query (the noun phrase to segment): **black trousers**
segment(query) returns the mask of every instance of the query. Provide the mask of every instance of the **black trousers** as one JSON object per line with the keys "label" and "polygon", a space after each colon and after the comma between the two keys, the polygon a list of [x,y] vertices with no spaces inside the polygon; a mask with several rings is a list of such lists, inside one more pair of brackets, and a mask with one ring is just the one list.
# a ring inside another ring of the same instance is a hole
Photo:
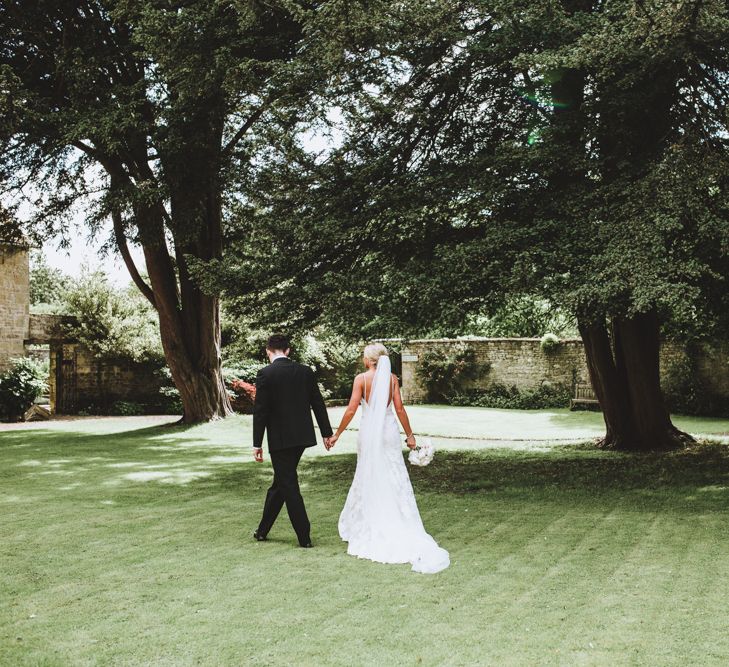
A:
{"label": "black trousers", "polygon": [[305,449],[304,446],[269,452],[274,472],[273,482],[267,493],[262,517],[258,530],[259,534],[267,535],[274,523],[284,503],[300,544],[307,544],[310,540],[310,524],[298,483],[297,467]]}

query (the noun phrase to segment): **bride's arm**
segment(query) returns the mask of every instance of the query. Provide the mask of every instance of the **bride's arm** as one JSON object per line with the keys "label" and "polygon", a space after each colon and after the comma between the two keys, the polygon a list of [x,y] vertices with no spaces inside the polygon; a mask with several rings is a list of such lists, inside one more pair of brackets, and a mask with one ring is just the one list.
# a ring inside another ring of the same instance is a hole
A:
{"label": "bride's arm", "polygon": [[393,391],[393,405],[398,418],[404,430],[407,437],[406,445],[411,449],[415,449],[416,445],[415,437],[412,430],[407,413],[404,407],[400,391],[399,383],[396,376],[393,375],[394,380]]}
{"label": "bride's arm", "polygon": [[344,432],[356,413],[361,401],[363,389],[363,377],[359,374],[354,380],[352,392],[349,403],[343,415],[340,423],[335,433],[330,439],[330,446],[333,446],[343,432]]}

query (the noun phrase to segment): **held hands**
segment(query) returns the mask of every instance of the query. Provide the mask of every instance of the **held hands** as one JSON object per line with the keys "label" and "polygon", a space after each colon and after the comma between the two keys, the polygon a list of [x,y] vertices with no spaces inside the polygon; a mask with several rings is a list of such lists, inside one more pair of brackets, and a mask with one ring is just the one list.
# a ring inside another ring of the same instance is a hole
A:
{"label": "held hands", "polygon": [[334,447],[339,437],[335,434],[326,438],[324,438],[324,445],[327,450],[327,451]]}

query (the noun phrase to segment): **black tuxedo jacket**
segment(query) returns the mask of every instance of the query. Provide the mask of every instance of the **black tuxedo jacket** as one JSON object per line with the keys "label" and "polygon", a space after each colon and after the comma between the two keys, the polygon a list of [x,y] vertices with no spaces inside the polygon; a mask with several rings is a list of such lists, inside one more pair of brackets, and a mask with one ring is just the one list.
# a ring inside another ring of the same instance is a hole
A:
{"label": "black tuxedo jacket", "polygon": [[262,447],[264,431],[267,431],[268,451],[275,451],[296,447],[309,447],[317,444],[311,413],[313,409],[322,436],[327,437],[333,435],[325,405],[313,372],[309,367],[295,362],[281,356],[259,372],[256,381],[256,394],[253,415],[253,447]]}

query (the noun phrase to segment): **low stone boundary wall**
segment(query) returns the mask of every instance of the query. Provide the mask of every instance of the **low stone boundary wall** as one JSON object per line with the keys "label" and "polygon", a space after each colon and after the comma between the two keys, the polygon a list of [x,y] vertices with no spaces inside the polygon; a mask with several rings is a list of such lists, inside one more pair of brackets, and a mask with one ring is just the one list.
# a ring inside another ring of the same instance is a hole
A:
{"label": "low stone boundary wall", "polygon": [[153,404],[161,399],[159,391],[164,382],[163,378],[157,373],[155,365],[135,362],[123,359],[98,359],[84,346],[78,343],[55,342],[51,344],[50,355],[50,397],[53,414],[75,414],[92,406],[97,409],[108,410],[116,401],[127,401],[148,404]]}
{"label": "low stone boundary wall", "polygon": [[[422,402],[427,395],[418,375],[418,363],[424,353],[435,350],[448,354],[463,346],[473,351],[478,362],[490,364],[490,370],[471,386],[478,388],[486,388],[497,383],[524,389],[533,389],[544,383],[561,384],[574,389],[575,384],[590,383],[581,339],[563,339],[557,347],[548,351],[542,350],[540,338],[488,338],[484,339],[426,339],[402,341],[402,391],[404,400],[410,403]],[[729,399],[729,343],[713,343],[700,346],[696,367],[696,371],[703,383],[715,394]],[[661,346],[661,373],[664,378],[674,364],[682,362],[687,352],[677,343],[667,342]]]}

